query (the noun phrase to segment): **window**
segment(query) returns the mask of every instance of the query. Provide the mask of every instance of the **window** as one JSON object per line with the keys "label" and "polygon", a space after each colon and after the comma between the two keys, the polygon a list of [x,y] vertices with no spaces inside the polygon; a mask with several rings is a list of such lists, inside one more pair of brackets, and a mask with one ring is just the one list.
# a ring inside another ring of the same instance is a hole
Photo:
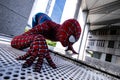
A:
{"label": "window", "polygon": [[103,33],[103,35],[107,35],[108,31],[109,30],[104,30]]}
{"label": "window", "polygon": [[120,49],[120,40],[118,43],[118,49]]}
{"label": "window", "polygon": [[114,42],[116,41],[109,41],[108,44],[108,48],[114,48]]}
{"label": "window", "polygon": [[96,31],[91,31],[90,34],[92,35],[96,35]]}
{"label": "window", "polygon": [[90,40],[88,44],[91,46],[95,46],[94,45],[95,40]]}
{"label": "window", "polygon": [[117,29],[117,33],[115,34],[120,35],[120,29]]}
{"label": "window", "polygon": [[106,54],[106,58],[105,61],[111,62],[112,58],[112,55],[110,54]]}
{"label": "window", "polygon": [[105,40],[97,40],[97,42],[96,46],[103,47],[104,47],[105,43]]}
{"label": "window", "polygon": [[92,38],[92,36],[89,36],[89,38]]}
{"label": "window", "polygon": [[95,31],[93,31],[93,35],[96,35],[98,33]]}
{"label": "window", "polygon": [[100,35],[102,35],[102,30],[101,30],[97,33]]}
{"label": "window", "polygon": [[99,46],[99,40],[97,40],[96,46]]}
{"label": "window", "polygon": [[89,31],[89,35],[96,35],[97,33],[97,31]]}
{"label": "window", "polygon": [[114,30],[110,30],[110,35],[116,35],[116,32],[118,31]]}
{"label": "window", "polygon": [[92,56],[95,58],[100,59],[101,57],[101,53],[99,52],[94,52]]}
{"label": "window", "polygon": [[98,34],[101,35],[107,35],[107,30],[99,30]]}

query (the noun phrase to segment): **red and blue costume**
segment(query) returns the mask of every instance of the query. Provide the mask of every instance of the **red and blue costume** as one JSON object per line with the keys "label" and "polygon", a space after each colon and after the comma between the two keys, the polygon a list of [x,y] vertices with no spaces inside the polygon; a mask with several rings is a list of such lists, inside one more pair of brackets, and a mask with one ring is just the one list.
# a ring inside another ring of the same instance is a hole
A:
{"label": "red and blue costume", "polygon": [[[52,60],[50,56],[50,55],[47,44],[46,45],[46,40],[44,39],[48,39],[52,41],[60,41],[61,43],[64,47],[68,46],[68,49],[65,51],[70,50],[72,50],[73,53],[76,53],[73,48],[72,46],[79,38],[81,31],[80,25],[79,24],[77,20],[73,19],[66,20],[63,24],[60,24],[62,25],[56,23],[51,20],[48,19],[48,20],[43,21],[40,25],[39,23],[34,26],[33,28],[26,32],[20,35],[14,37],[12,41],[11,42],[11,46],[14,48],[21,49],[19,50],[24,49],[30,47],[26,54],[17,58],[17,60],[26,60],[26,62],[21,66],[24,68],[31,66],[34,60],[38,57],[37,62],[35,66],[35,70],[36,72],[40,72],[41,67],[42,67],[43,60],[45,57],[51,67],[54,68],[56,68],[56,66]],[[42,17],[43,16],[39,16],[39,18]],[[48,16],[46,15],[44,14],[44,16]],[[38,20],[40,21],[39,19]]]}

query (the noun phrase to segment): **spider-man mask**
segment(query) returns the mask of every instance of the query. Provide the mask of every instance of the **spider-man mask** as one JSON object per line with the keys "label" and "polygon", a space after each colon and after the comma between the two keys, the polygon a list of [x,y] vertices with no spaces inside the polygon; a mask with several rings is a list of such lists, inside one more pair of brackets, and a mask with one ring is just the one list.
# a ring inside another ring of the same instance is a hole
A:
{"label": "spider-man mask", "polygon": [[68,19],[70,20],[67,20],[63,23],[59,29],[59,39],[61,43],[64,47],[69,46],[67,47],[71,47],[70,50],[72,47],[72,45],[79,39],[81,32],[81,28],[77,20],[73,19]]}

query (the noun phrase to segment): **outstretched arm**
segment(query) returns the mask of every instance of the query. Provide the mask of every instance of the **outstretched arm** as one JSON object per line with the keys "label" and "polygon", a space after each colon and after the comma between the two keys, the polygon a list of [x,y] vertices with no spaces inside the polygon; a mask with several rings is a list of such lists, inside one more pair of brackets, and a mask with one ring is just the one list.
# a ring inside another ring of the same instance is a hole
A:
{"label": "outstretched arm", "polygon": [[[36,35],[33,40],[33,41],[30,46],[30,48],[26,54],[17,58],[17,60],[25,60],[26,59],[26,62],[21,66],[24,68],[26,68],[32,65],[35,59],[38,57],[38,58],[37,62],[35,66],[35,70],[36,72],[40,72],[42,66],[43,60],[45,57],[51,67],[54,68],[56,68],[56,66],[52,60],[50,55],[49,52],[48,47],[46,43],[45,38],[41,35]],[[26,58],[28,58],[29,56],[29,59]]]}

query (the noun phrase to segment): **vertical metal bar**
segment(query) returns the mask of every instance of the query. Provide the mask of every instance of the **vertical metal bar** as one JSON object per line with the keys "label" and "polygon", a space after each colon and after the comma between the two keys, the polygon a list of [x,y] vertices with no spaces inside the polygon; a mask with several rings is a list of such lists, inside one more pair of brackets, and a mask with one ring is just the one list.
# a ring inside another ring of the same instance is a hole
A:
{"label": "vertical metal bar", "polygon": [[78,0],[77,3],[75,12],[74,17],[76,20],[78,17],[78,16],[81,4],[82,0]]}
{"label": "vertical metal bar", "polygon": [[[83,11],[86,13],[85,20],[84,24],[85,22],[83,29],[83,34],[81,35],[81,39],[79,48],[78,53],[80,53],[81,48],[82,46],[81,47],[82,43],[82,40],[84,35],[86,24],[89,12],[88,10]],[[79,54],[77,60],[79,58],[80,54]],[[83,57],[83,56],[82,55],[82,57]],[[83,58],[82,59],[83,61]]]}

